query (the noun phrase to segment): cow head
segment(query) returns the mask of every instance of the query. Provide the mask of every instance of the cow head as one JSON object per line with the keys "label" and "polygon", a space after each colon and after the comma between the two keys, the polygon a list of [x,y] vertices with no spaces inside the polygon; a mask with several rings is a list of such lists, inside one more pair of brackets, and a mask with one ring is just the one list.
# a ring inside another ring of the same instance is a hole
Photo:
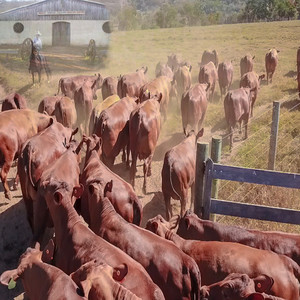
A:
{"label": "cow head", "polygon": [[161,215],[157,215],[157,216],[153,218],[148,220],[145,228],[160,236],[161,237],[165,238],[165,236],[166,232],[170,230],[170,225]]}
{"label": "cow head", "polygon": [[109,295],[112,291],[115,284],[115,281],[120,282],[124,279],[128,272],[128,267],[125,263],[115,267],[114,268],[104,263],[98,262],[97,260],[93,260],[88,262],[83,265],[76,271],[70,274],[70,276],[75,283],[81,288],[83,292],[85,297],[88,298],[89,294],[92,289],[100,289],[103,294],[103,299],[111,299],[111,295]]}
{"label": "cow head", "polygon": [[[209,286],[202,286],[200,290],[200,299],[217,300],[227,300],[225,299],[237,300],[248,299],[247,297],[256,293],[257,292],[262,292],[269,291],[270,287],[274,280],[265,275],[261,275],[253,280],[246,274],[233,273],[228,275],[225,279],[219,282],[213,284]],[[260,286],[259,291],[256,290],[257,286]]]}

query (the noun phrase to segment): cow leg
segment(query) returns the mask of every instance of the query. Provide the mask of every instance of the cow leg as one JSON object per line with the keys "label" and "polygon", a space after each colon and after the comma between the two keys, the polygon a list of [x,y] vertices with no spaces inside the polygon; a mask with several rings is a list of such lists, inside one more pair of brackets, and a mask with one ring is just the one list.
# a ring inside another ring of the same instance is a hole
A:
{"label": "cow leg", "polygon": [[239,134],[243,133],[242,132],[242,120],[240,120],[239,123]]}
{"label": "cow leg", "polygon": [[38,78],[40,84],[41,81],[41,72],[38,72]]}
{"label": "cow leg", "polygon": [[229,134],[230,136],[230,152],[232,150],[233,144],[233,126],[230,126]]}
{"label": "cow leg", "polygon": [[188,198],[188,195],[187,190],[184,190],[183,195],[184,196],[180,199],[181,203],[181,209],[180,216],[183,217],[186,211],[186,207]]}
{"label": "cow leg", "polygon": [[132,162],[130,172],[130,181],[133,188],[134,188],[135,184],[135,178],[137,170],[136,166],[137,160],[137,155],[136,153],[132,153]]}
{"label": "cow leg", "polygon": [[9,187],[7,180],[7,176],[9,172],[12,162],[12,156],[11,159],[6,159],[1,170],[0,176],[3,184],[5,197],[6,198],[10,200],[12,200],[12,199]]}
{"label": "cow leg", "polygon": [[34,72],[30,73],[32,74],[32,78],[33,86],[35,84],[34,79]]}
{"label": "cow leg", "polygon": [[13,190],[17,190],[17,188],[19,181],[19,175],[20,174],[16,173],[16,176],[14,180],[13,187],[12,186]]}
{"label": "cow leg", "polygon": [[190,210],[192,210],[195,198],[195,181],[191,186],[191,199],[190,206]]}
{"label": "cow leg", "polygon": [[128,142],[127,147],[127,151],[126,166],[128,170],[130,167],[130,163],[129,159],[130,153],[130,145]]}
{"label": "cow leg", "polygon": [[248,137],[248,125],[249,117],[246,117],[244,121],[245,125],[245,139],[249,138]]}
{"label": "cow leg", "polygon": [[171,201],[171,197],[163,191],[164,201],[165,201],[166,213],[166,220],[169,221],[169,220],[172,216]]}
{"label": "cow leg", "polygon": [[269,73],[267,71],[267,86],[269,82]]}
{"label": "cow leg", "polygon": [[122,153],[122,163],[126,162],[126,152],[125,148],[127,147],[124,146],[122,150],[123,150]]}

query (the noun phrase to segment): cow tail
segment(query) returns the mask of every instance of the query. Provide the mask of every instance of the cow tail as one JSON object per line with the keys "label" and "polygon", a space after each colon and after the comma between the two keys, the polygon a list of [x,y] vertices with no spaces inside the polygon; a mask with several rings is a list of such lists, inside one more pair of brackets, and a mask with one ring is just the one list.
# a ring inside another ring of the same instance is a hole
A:
{"label": "cow tail", "polygon": [[178,194],[173,185],[172,178],[172,171],[171,173],[172,167],[170,163],[169,176],[170,184],[172,189],[175,194],[179,197],[180,203],[182,202],[182,199],[180,195]]}
{"label": "cow tail", "polygon": [[192,258],[193,262],[193,263],[189,270],[191,282],[191,299],[198,300],[200,300],[200,294],[201,280],[201,276],[199,268],[196,262]]}
{"label": "cow tail", "polygon": [[[28,145],[29,149],[29,151],[25,151],[22,153],[23,159],[24,162],[28,161],[28,166],[27,173],[28,171],[28,176],[30,183],[34,189],[35,190],[37,191],[37,186],[33,183],[32,174],[32,163],[31,159],[33,154],[32,149],[30,146],[31,145]],[[26,167],[25,168],[25,173],[26,171]],[[26,162],[25,165],[26,166]]]}
{"label": "cow tail", "polygon": [[143,212],[142,207],[140,202],[138,199],[133,202],[133,224],[135,224],[139,226],[141,222],[142,216],[142,210]]}

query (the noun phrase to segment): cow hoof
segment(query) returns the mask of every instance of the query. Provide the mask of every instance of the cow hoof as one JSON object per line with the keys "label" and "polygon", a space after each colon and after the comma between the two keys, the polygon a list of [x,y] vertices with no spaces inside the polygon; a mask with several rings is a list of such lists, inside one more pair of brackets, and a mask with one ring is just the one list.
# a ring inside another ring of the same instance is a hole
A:
{"label": "cow hoof", "polygon": [[13,191],[17,190],[17,185],[15,184],[14,183],[11,190]]}
{"label": "cow hoof", "polygon": [[9,200],[12,200],[12,197],[10,192],[5,192],[5,198]]}
{"label": "cow hoof", "polygon": [[145,186],[143,186],[142,191],[146,196],[147,192],[147,191]]}

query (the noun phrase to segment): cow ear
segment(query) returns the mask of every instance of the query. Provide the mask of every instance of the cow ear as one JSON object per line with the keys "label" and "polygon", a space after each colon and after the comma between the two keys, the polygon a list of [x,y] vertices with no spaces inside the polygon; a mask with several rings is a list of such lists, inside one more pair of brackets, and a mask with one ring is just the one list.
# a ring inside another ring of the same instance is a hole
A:
{"label": "cow ear", "polygon": [[95,187],[95,183],[94,185],[93,183],[89,185],[88,188],[89,193],[92,195],[95,193],[96,188]]}
{"label": "cow ear", "polygon": [[83,193],[84,189],[83,185],[81,183],[79,186],[75,186],[73,189],[73,193],[72,196],[73,196],[77,199],[81,197]]}
{"label": "cow ear", "polygon": [[197,133],[196,138],[197,141],[199,138],[203,136],[204,132],[204,128],[203,128]]}
{"label": "cow ear", "polygon": [[146,65],[145,69],[144,74],[146,74],[148,70],[148,67]]}
{"label": "cow ear", "polygon": [[255,55],[251,58],[254,60],[255,59]]}
{"label": "cow ear", "polygon": [[187,229],[191,228],[190,227],[190,221],[187,217],[187,219],[185,219],[185,224]]}
{"label": "cow ear", "polygon": [[54,200],[54,202],[58,205],[60,205],[62,201],[63,197],[61,193],[58,191],[56,191],[53,196]]}
{"label": "cow ear", "polygon": [[72,137],[77,134],[77,133],[79,129],[78,126],[77,128],[73,130],[71,135],[70,142],[72,138]]}
{"label": "cow ear", "polygon": [[157,234],[158,224],[156,221],[153,221],[151,225],[152,225],[153,231],[156,235]]}
{"label": "cow ear", "polygon": [[190,65],[189,70],[190,73],[192,69],[192,65]]}
{"label": "cow ear", "polygon": [[274,283],[274,282],[273,278],[268,276],[269,275],[261,275],[257,277],[253,279],[253,280],[255,284],[255,291],[257,292],[264,293],[262,292],[268,293],[273,285]]}
{"label": "cow ear", "polygon": [[128,266],[125,264],[123,264],[119,266],[115,268],[114,267],[113,275],[113,279],[120,282],[121,281],[124,279],[128,272]]}
{"label": "cow ear", "polygon": [[280,50],[277,50],[277,53],[280,53]]}
{"label": "cow ear", "polygon": [[113,180],[112,180],[108,182],[107,182],[104,189],[104,196],[105,198],[107,193],[111,193],[112,191],[113,184]]}
{"label": "cow ear", "polygon": [[42,253],[41,261],[42,260],[44,262],[50,264],[53,259],[55,248],[54,240],[52,239],[50,239],[47,244]]}
{"label": "cow ear", "polygon": [[160,93],[157,100],[160,104],[163,96],[162,93]]}
{"label": "cow ear", "polygon": [[0,281],[2,285],[8,286],[10,281],[11,281],[12,278],[15,282],[19,277],[17,270],[18,269],[14,269],[12,270],[8,270],[2,273],[0,277]]}
{"label": "cow ear", "polygon": [[248,295],[246,299],[247,300],[263,300],[265,299],[263,295],[259,293],[253,293],[249,295]]}

